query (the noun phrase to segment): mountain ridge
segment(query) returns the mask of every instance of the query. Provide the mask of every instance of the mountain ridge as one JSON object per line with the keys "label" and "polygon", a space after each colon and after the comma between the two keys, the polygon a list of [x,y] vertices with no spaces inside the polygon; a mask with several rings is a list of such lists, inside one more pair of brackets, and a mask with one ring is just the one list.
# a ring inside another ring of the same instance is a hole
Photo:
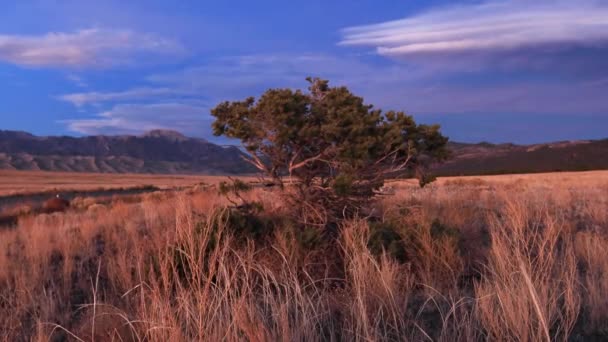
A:
{"label": "mountain ridge", "polygon": [[452,152],[453,157],[444,163],[434,167],[434,173],[439,176],[481,175],[570,171],[584,171],[608,169],[608,138],[599,140],[580,140],[560,141],[538,144],[522,145],[510,143],[494,144],[485,142],[473,144],[450,142],[448,146]]}
{"label": "mountain ridge", "polygon": [[[211,143],[204,139],[188,137],[178,132],[169,130],[153,130],[140,135],[102,135],[78,137],[64,136],[36,136],[27,132],[0,130],[0,169],[84,172],[173,174],[242,174],[255,172],[252,166],[243,160],[246,155],[235,146],[224,147]],[[608,139],[563,141],[526,145],[507,143],[494,144],[486,142],[474,143],[448,142],[448,147],[452,152],[452,158],[442,164],[433,166],[433,173],[440,176],[482,175],[512,173],[525,173],[608,169]]]}
{"label": "mountain ridge", "polygon": [[253,172],[252,168],[243,159],[244,153],[235,147],[222,147],[199,138],[190,138],[174,131],[156,130],[140,135],[104,135],[77,137],[65,136],[37,136],[24,132],[0,130],[0,169],[58,171],[120,173],[169,173],[238,174]]}

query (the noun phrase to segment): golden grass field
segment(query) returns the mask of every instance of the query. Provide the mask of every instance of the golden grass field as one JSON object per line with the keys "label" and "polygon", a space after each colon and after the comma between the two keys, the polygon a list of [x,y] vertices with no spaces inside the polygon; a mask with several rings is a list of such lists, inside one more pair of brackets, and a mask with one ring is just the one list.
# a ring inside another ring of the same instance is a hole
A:
{"label": "golden grass field", "polygon": [[221,176],[179,175],[122,174],[71,173],[63,172],[26,171],[0,170],[0,196],[22,193],[34,193],[60,190],[81,191],[105,189],[111,189],[128,188],[140,186],[152,185],[162,189],[191,186],[201,183],[215,184],[228,178]]}
{"label": "golden grass field", "polygon": [[[163,189],[191,187],[201,183],[208,184],[214,184],[228,180],[229,176],[185,175],[124,174],[98,173],[75,173],[63,172],[29,171],[0,170],[0,196],[8,195],[46,192],[53,191],[87,191],[103,189],[120,189],[151,185]],[[518,181],[524,181],[532,179],[556,180],[556,179],[568,181],[573,179],[594,181],[598,178],[608,178],[608,171],[590,171],[586,172],[573,172],[530,174],[486,176],[442,177],[437,180],[437,184],[449,183],[455,181],[483,180],[495,183],[500,183]],[[238,177],[247,181],[257,181],[257,177]],[[416,184],[416,180],[396,182]]]}
{"label": "golden grass field", "polygon": [[[256,189],[244,196],[264,203],[256,231],[225,209],[230,203],[213,189],[194,188],[171,192],[141,194],[137,201],[116,201],[103,205],[85,201],[68,212],[21,217],[16,228],[0,230],[0,339],[6,341],[94,341],[570,341],[608,340],[608,172],[596,172],[445,178],[421,189],[408,180],[390,183],[395,195],[382,196],[374,207],[375,221],[360,219],[343,223],[336,246],[316,237],[315,232],[298,230],[282,220],[287,209],[273,189]],[[102,182],[92,175],[82,175],[80,180],[46,179],[72,186]],[[16,185],[12,188],[4,176],[2,191],[20,191],[28,186]],[[38,174],[12,174],[18,185]],[[143,183],[171,186],[171,177],[151,177],[160,183]],[[107,176],[108,187],[123,176]],[[178,182],[199,182],[197,178],[183,177]],[[53,186],[38,178],[39,187]]]}

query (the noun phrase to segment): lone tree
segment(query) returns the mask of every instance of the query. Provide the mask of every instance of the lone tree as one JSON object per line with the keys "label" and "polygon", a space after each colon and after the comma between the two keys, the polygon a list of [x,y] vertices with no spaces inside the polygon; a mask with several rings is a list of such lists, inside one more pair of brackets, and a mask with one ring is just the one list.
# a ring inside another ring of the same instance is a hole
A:
{"label": "lone tree", "polygon": [[448,139],[441,134],[438,125],[417,125],[412,117],[402,112],[389,111],[385,113],[366,104],[362,98],[354,95],[345,87],[330,87],[327,80],[307,78],[309,92],[287,89],[269,89],[256,101],[252,96],[242,101],[221,103],[210,112],[216,119],[213,124],[214,134],[240,139],[250,156],[248,160],[265,175],[270,177],[283,188],[287,178],[293,185],[284,191],[285,198],[307,223],[324,224],[355,215],[359,209],[370,201],[386,179],[407,176],[417,176],[423,186],[427,179],[425,171],[431,162],[444,159],[447,155],[446,144]]}

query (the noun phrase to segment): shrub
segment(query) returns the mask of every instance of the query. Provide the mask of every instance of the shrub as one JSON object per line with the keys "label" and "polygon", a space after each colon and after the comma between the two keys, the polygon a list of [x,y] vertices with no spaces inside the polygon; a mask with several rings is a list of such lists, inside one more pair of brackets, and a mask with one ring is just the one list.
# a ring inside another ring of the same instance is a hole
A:
{"label": "shrub", "polygon": [[360,209],[370,201],[386,179],[414,175],[418,177],[422,186],[433,179],[424,172],[431,162],[444,159],[447,155],[446,146],[448,139],[441,134],[438,125],[417,125],[412,117],[402,112],[391,111],[384,113],[364,103],[362,98],[354,95],[345,87],[329,87],[328,81],[308,78],[310,84],[308,93],[286,89],[273,89],[266,91],[257,102],[252,96],[242,101],[221,103],[212,110],[212,114],[216,119],[213,125],[214,134],[239,139],[249,153],[249,162],[265,175],[284,187],[284,177],[289,176],[294,185],[294,191],[288,191],[284,193],[298,216],[305,222],[324,226],[345,217],[355,217]]}
{"label": "shrub", "polygon": [[385,252],[385,253],[401,263],[405,262],[407,258],[405,243],[403,238],[393,224],[384,222],[380,223],[373,222],[369,224],[370,230],[370,234],[367,246],[371,253],[378,256]]}
{"label": "shrub", "polygon": [[438,240],[447,239],[451,239],[455,242],[459,242],[461,235],[460,231],[456,228],[451,227],[444,224],[438,219],[432,221],[430,232],[433,239]]}

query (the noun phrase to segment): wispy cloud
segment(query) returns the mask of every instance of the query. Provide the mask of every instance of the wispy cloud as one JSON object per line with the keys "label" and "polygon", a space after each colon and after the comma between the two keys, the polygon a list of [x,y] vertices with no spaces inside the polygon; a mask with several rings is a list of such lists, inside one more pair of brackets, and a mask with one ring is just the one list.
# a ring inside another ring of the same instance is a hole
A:
{"label": "wispy cloud", "polygon": [[83,88],[87,87],[88,85],[84,79],[81,76],[71,73],[66,76],[66,79],[72,82],[77,86]]}
{"label": "wispy cloud", "polygon": [[356,56],[339,56],[324,54],[275,54],[238,56],[212,60],[205,64],[172,72],[156,74],[148,77],[151,87],[136,88],[119,92],[87,92],[64,95],[61,99],[92,111],[96,107],[82,107],[91,104],[100,103],[105,106],[111,105],[110,109],[101,113],[95,112],[89,118],[67,121],[70,130],[86,134],[121,133],[137,133],[156,128],[174,129],[189,134],[211,137],[209,109],[221,101],[241,99],[245,97],[259,95],[268,88],[279,87],[304,88],[306,76],[317,76],[329,79],[333,85],[346,85],[356,93],[365,97],[366,101],[384,109],[404,110],[413,115],[475,113],[481,117],[488,113],[502,112],[539,114],[548,113],[599,113],[608,111],[608,104],[605,100],[606,84],[602,81],[586,87],[584,82],[545,83],[541,82],[476,83],[464,84],[434,77],[432,70],[417,70],[401,63],[377,63],[377,57],[370,60]]}
{"label": "wispy cloud", "polygon": [[608,113],[608,103],[605,99],[605,95],[608,90],[608,85],[588,87],[581,83],[565,83],[537,84],[513,83],[511,84],[474,85],[452,84],[442,84],[432,87],[424,87],[405,85],[395,88],[387,88],[378,91],[375,95],[391,107],[406,109],[413,114],[461,114],[465,113],[476,114],[485,114],[490,120],[493,113],[561,114],[568,114],[573,116],[596,113]]}
{"label": "wispy cloud", "polygon": [[462,53],[500,53],[520,49],[535,49],[541,47],[559,47],[565,45],[589,46],[608,45],[608,5],[605,1],[589,0],[572,1],[544,0],[535,1],[513,0],[493,1],[437,8],[408,18],[371,25],[352,27],[343,30],[343,39],[339,44],[346,45],[375,47],[379,54],[389,56],[448,55]]}
{"label": "wispy cloud", "polygon": [[283,87],[302,88],[306,86],[304,78],[308,76],[317,76],[329,79],[333,85],[346,85],[356,93],[365,97],[366,101],[385,109],[405,110],[414,115],[434,113],[444,114],[509,112],[530,113],[598,113],[608,111],[608,104],[604,94],[608,86],[602,79],[593,83],[594,88],[587,87],[587,79],[572,79],[567,82],[547,81],[530,77],[522,81],[517,79],[499,82],[483,73],[474,75],[475,80],[471,82],[466,78],[451,81],[446,73],[432,68],[414,68],[404,63],[376,63],[351,56],[311,55],[256,55],[228,58],[176,72],[151,76],[149,80],[170,88],[188,86],[205,95],[214,103],[225,100],[232,100],[260,94],[270,87]]}
{"label": "wispy cloud", "polygon": [[264,54],[227,57],[211,61],[202,65],[186,68],[180,71],[151,75],[147,80],[156,84],[178,88],[189,87],[194,90],[204,94],[210,99],[218,101],[237,98],[259,94],[269,88],[279,87],[306,88],[305,78],[309,76],[329,79],[335,85],[348,85],[357,89],[361,86],[370,87],[381,84],[385,86],[392,83],[401,83],[405,81],[412,81],[424,76],[425,70],[414,69],[404,65],[398,65],[368,62],[358,56],[338,56],[330,54],[313,53],[303,54]]}
{"label": "wispy cloud", "polygon": [[71,32],[53,32],[42,35],[0,35],[0,61],[31,67],[67,67],[71,68],[94,67],[105,67],[133,62],[133,57],[142,52],[154,55],[172,55],[184,53],[184,48],[177,42],[150,34],[143,34],[128,30],[110,30],[93,28]]}
{"label": "wispy cloud", "polygon": [[[60,100],[68,102],[90,114],[81,119],[64,121],[69,130],[85,134],[137,133],[157,128],[172,129],[187,133],[211,137],[210,126],[212,119],[208,112],[210,108],[221,101],[258,94],[270,87],[305,87],[305,77],[310,76],[328,77],[336,84],[347,80],[343,78],[346,68],[352,70],[351,81],[354,77],[370,81],[378,76],[373,74],[376,69],[352,59],[345,60],[330,55],[316,54],[284,55],[252,55],[228,57],[221,58],[196,67],[190,67],[180,71],[152,75],[147,79],[154,86],[134,88],[116,92],[91,91],[68,94],[56,97]],[[99,113],[99,107],[109,109]]]}
{"label": "wispy cloud", "polygon": [[71,103],[76,107],[80,107],[91,104],[99,104],[105,102],[114,102],[151,99],[168,96],[189,94],[190,92],[183,90],[172,88],[159,88],[141,87],[118,92],[85,92],[68,94],[57,97],[59,99]]}
{"label": "wispy cloud", "polygon": [[120,104],[104,112],[97,114],[94,118],[63,121],[67,124],[69,130],[80,133],[93,135],[98,134],[136,134],[155,129],[170,129],[193,135],[200,135],[209,131],[209,120],[207,115],[208,109],[204,107],[177,103],[160,103],[156,104]]}

